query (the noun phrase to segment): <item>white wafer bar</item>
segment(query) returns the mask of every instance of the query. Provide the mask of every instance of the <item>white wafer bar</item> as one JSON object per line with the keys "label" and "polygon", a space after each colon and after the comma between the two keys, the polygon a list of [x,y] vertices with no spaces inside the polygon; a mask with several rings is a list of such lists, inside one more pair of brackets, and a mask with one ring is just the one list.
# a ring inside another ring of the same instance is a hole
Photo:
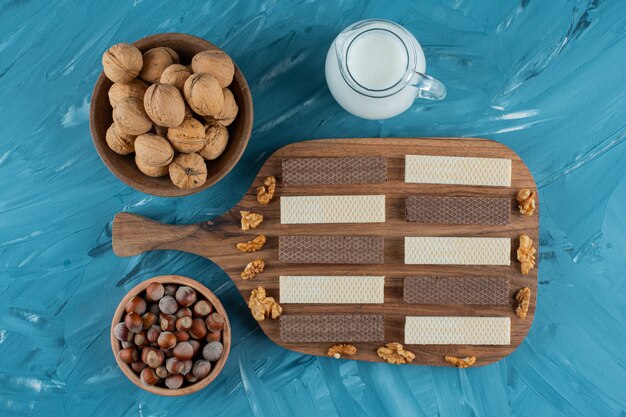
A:
{"label": "white wafer bar", "polygon": [[442,264],[457,265],[510,265],[511,251],[509,238],[456,237],[405,237],[404,248],[405,264],[438,265]]}
{"label": "white wafer bar", "polygon": [[309,224],[332,223],[385,223],[385,195],[339,195],[337,196],[280,196],[281,224]]}
{"label": "white wafer bar", "polygon": [[280,288],[280,303],[339,304],[384,304],[384,276],[280,276],[279,280]]}
{"label": "white wafer bar", "polygon": [[511,187],[511,159],[496,158],[459,157],[445,156],[417,155],[405,155],[405,183],[453,184],[483,186],[496,186]]}
{"label": "white wafer bar", "polygon": [[510,317],[442,317],[424,316],[422,317],[406,317],[404,342],[406,344],[429,345],[433,344],[440,345],[510,345]]}

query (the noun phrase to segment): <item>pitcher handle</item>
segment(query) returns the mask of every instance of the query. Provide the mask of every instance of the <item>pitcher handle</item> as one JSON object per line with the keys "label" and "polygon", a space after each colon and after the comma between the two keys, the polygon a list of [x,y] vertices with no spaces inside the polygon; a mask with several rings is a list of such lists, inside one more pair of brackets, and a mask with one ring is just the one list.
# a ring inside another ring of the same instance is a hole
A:
{"label": "pitcher handle", "polygon": [[417,89],[417,93],[416,96],[422,98],[432,100],[441,100],[445,98],[447,93],[445,85],[433,77],[427,75],[416,71],[411,80],[411,85]]}

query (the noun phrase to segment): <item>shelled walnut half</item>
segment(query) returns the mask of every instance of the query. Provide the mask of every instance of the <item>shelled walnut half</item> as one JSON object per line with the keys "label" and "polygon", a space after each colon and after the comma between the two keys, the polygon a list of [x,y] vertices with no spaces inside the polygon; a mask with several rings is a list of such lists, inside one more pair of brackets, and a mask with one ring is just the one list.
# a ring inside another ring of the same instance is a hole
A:
{"label": "shelled walnut half", "polygon": [[531,292],[530,288],[526,287],[523,287],[516,293],[515,298],[518,303],[518,307],[516,308],[516,312],[517,316],[524,320],[528,312],[530,302]]}
{"label": "shelled walnut half", "polygon": [[535,200],[535,193],[528,189],[522,189],[518,191],[517,196],[518,208],[521,214],[529,216],[533,215],[536,207]]}
{"label": "shelled walnut half", "polygon": [[260,235],[250,241],[237,243],[236,248],[243,252],[254,252],[259,250],[263,247],[266,242],[266,238],[264,235]]}
{"label": "shelled walnut half", "polygon": [[357,353],[357,349],[355,346],[348,344],[338,344],[330,347],[327,352],[327,356],[332,357],[339,359],[344,355],[349,356],[355,355]]}
{"label": "shelled walnut half", "polygon": [[527,234],[523,234],[519,236],[519,247],[517,251],[517,258],[521,265],[521,270],[522,274],[527,275],[534,266],[535,264],[535,257],[536,249],[532,245],[533,242]]}
{"label": "shelled walnut half", "polygon": [[270,317],[273,319],[277,319],[282,312],[282,307],[277,303],[273,297],[267,297],[265,289],[261,286],[256,289],[252,290],[248,305],[254,318],[258,321],[262,321],[266,318]]}
{"label": "shelled walnut half", "polygon": [[255,277],[255,276],[263,271],[265,266],[265,263],[263,259],[256,259],[249,263],[248,263],[241,274],[241,278],[245,280],[251,279]]}
{"label": "shelled walnut half", "polygon": [[257,188],[257,198],[258,202],[264,205],[269,204],[273,197],[275,192],[276,183],[276,179],[273,175],[265,178],[264,185]]}
{"label": "shelled walnut half", "polygon": [[260,214],[248,211],[240,211],[241,219],[241,227],[244,231],[257,228],[263,221],[264,217]]}
{"label": "shelled walnut half", "polygon": [[388,343],[384,346],[377,349],[377,355],[391,364],[405,364],[403,363],[411,362],[415,359],[415,355],[411,352],[404,349],[402,344],[395,342],[391,342],[393,343]]}
{"label": "shelled walnut half", "polygon": [[474,356],[470,356],[463,358],[458,358],[454,356],[445,356],[445,361],[457,367],[458,368],[467,368],[475,364],[477,358]]}

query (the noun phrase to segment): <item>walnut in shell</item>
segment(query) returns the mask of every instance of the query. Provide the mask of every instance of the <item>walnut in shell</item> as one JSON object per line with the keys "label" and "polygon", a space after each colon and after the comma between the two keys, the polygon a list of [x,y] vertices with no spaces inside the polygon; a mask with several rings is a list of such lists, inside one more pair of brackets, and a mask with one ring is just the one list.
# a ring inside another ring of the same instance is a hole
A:
{"label": "walnut in shell", "polygon": [[155,134],[144,134],[137,137],[135,141],[135,147],[136,157],[142,161],[144,165],[147,165],[153,167],[161,167],[166,166],[172,162],[174,155],[174,150],[168,141],[164,138]]}
{"label": "walnut in shell", "polygon": [[125,43],[115,44],[103,54],[102,61],[103,69],[106,76],[115,83],[120,82],[129,82],[138,75],[142,68],[143,64],[143,60],[141,52],[135,46]]}
{"label": "walnut in shell", "polygon": [[161,75],[160,80],[161,83],[172,85],[176,87],[183,94],[184,83],[192,74],[190,70],[186,66],[178,64],[172,64],[165,69]]}
{"label": "walnut in shell", "polygon": [[184,96],[192,110],[198,114],[204,116],[214,116],[220,113],[224,104],[224,94],[216,78],[208,74],[202,73],[198,74],[194,74],[187,79],[184,85]]}
{"label": "walnut in shell", "polygon": [[109,147],[115,152],[121,155],[126,155],[134,152],[134,144],[136,136],[127,134],[118,130],[115,121],[108,129],[106,133],[106,141]]}
{"label": "walnut in shell", "polygon": [[186,118],[180,126],[169,128],[167,136],[173,146],[177,151],[185,153],[191,153],[201,150],[205,145],[206,141],[204,129],[203,125],[197,120],[193,118]]}
{"label": "walnut in shell", "polygon": [[132,135],[139,135],[148,132],[152,127],[152,121],[145,112],[142,101],[131,97],[126,97],[118,102],[116,107],[114,107],[112,117],[119,131]]}
{"label": "walnut in shell", "polygon": [[234,64],[228,55],[220,50],[216,49],[201,52],[195,55],[192,60],[191,66],[194,73],[206,73],[216,78],[222,88],[224,88],[231,84],[234,76]]}
{"label": "walnut in shell", "polygon": [[167,165],[159,167],[156,167],[145,164],[136,154],[135,156],[135,161],[136,165],[141,172],[146,175],[152,177],[161,177],[167,175],[169,170]]}
{"label": "walnut in shell", "polygon": [[212,124],[207,124],[204,128],[206,144],[204,146],[199,152],[202,157],[208,160],[213,160],[219,157],[224,151],[228,142],[229,134],[228,136],[228,131],[224,126],[214,123]]}
{"label": "walnut in shell", "polygon": [[215,116],[211,117],[207,117],[207,121],[213,121],[218,123],[224,126],[229,126],[235,119],[238,113],[238,107],[235,100],[232,91],[224,87],[223,91],[224,97],[224,104],[219,114]]}
{"label": "walnut in shell", "polygon": [[138,76],[149,83],[154,83],[158,82],[164,70],[171,65],[178,62],[178,54],[170,48],[166,47],[157,47],[146,51],[143,55],[143,66]]}
{"label": "walnut in shell", "polygon": [[147,90],[143,99],[145,111],[153,122],[159,126],[170,127],[176,127],[181,125],[185,117],[185,102],[180,92],[174,85],[157,83],[150,86]]}
{"label": "walnut in shell", "polygon": [[125,83],[118,82],[112,85],[108,92],[108,95],[111,106],[114,108],[121,99],[128,97],[143,100],[145,93],[148,88],[148,84],[139,79],[134,79]]}
{"label": "walnut in shell", "polygon": [[196,153],[191,153],[189,154],[181,154],[177,155],[169,166],[169,173],[171,181],[178,187],[184,189],[191,189],[199,187],[206,182],[207,172],[206,165],[202,157]]}

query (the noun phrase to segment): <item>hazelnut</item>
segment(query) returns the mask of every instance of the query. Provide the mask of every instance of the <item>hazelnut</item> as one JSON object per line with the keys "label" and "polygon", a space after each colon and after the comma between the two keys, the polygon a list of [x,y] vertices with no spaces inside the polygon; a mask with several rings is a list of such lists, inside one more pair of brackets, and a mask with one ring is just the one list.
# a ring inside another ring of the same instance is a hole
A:
{"label": "hazelnut", "polygon": [[133,335],[129,330],[125,324],[124,322],[120,322],[115,326],[113,331],[116,338],[118,340],[122,342],[129,342],[133,339]]}
{"label": "hazelnut", "polygon": [[152,304],[148,307],[148,311],[158,316],[160,314],[160,310],[158,304],[158,303],[156,304]]}
{"label": "hazelnut", "polygon": [[162,330],[159,326],[153,325],[147,330],[146,335],[147,340],[151,343],[156,343],[160,334]]}
{"label": "hazelnut", "polygon": [[167,387],[171,389],[177,389],[181,387],[184,381],[184,377],[182,375],[178,374],[176,375],[171,375],[166,378],[164,382]]}
{"label": "hazelnut", "polygon": [[143,98],[144,107],[147,114],[156,125],[167,127],[177,127],[182,123],[185,117],[185,102],[180,92],[174,86],[167,84],[162,84],[158,83],[150,86],[147,90]]}
{"label": "hazelnut", "polygon": [[106,76],[113,82],[129,82],[138,75],[142,68],[143,64],[143,60],[141,52],[135,46],[125,43],[115,44],[103,54],[102,61],[103,69]]}
{"label": "hazelnut", "polygon": [[140,79],[134,79],[126,83],[116,82],[111,86],[108,92],[109,101],[113,109],[121,99],[128,97],[143,100],[146,91],[149,85]]}
{"label": "hazelnut", "polygon": [[141,316],[136,313],[133,312],[126,314],[124,322],[129,331],[133,333],[138,333],[142,330],[143,326],[143,322]]}
{"label": "hazelnut", "polygon": [[139,77],[151,84],[158,82],[164,70],[171,65],[178,62],[178,54],[170,48],[166,47],[157,47],[146,51],[143,55],[143,66],[139,73]]}
{"label": "hazelnut", "polygon": [[215,312],[211,314],[206,318],[206,324],[208,329],[212,331],[220,331],[223,329],[224,325],[224,318],[220,313],[216,312]]}
{"label": "hazelnut", "polygon": [[172,127],[168,129],[167,137],[175,150],[185,153],[189,153],[197,151],[201,149],[205,146],[206,141],[204,128],[200,122],[193,118],[187,118],[177,127]]}
{"label": "hazelnut", "polygon": [[192,346],[193,350],[193,356],[196,356],[200,350],[201,344],[198,340],[192,339],[191,339],[187,342]]}
{"label": "hazelnut", "polygon": [[160,79],[160,83],[172,85],[178,89],[182,94],[183,92],[184,84],[188,77],[192,75],[191,71],[186,67],[182,65],[178,64],[174,64],[169,66],[165,69],[161,75]]}
{"label": "hazelnut", "polygon": [[144,164],[153,167],[162,167],[168,165],[173,160],[174,152],[169,142],[164,138],[154,134],[141,134],[135,141],[135,145],[136,159],[140,159]]}
{"label": "hazelnut", "polygon": [[178,187],[184,189],[193,189],[201,186],[206,182],[207,172],[207,168],[205,163],[201,156],[196,153],[189,154],[181,154],[177,155],[169,166],[169,173],[171,181]]}
{"label": "hazelnut", "polygon": [[174,334],[176,336],[177,342],[185,342],[189,340],[190,338],[190,336],[188,332],[184,331],[175,331]]}
{"label": "hazelnut", "polygon": [[205,138],[206,144],[198,153],[204,158],[208,160],[213,160],[219,157],[224,151],[228,142],[229,137],[228,130],[223,126],[216,123],[205,125],[204,132],[205,130]]}
{"label": "hazelnut", "polygon": [[190,316],[185,316],[178,319],[177,318],[176,325],[176,329],[180,331],[186,331],[190,329],[192,325],[193,320]]}
{"label": "hazelnut", "polygon": [[193,321],[191,328],[189,329],[189,333],[192,338],[199,339],[201,339],[206,336],[207,328],[203,319],[199,318],[194,318]]}
{"label": "hazelnut", "polygon": [[167,284],[165,287],[165,295],[167,295],[174,296],[177,290],[178,286],[174,284]]}
{"label": "hazelnut", "polygon": [[165,295],[167,296],[162,297],[160,301],[159,302],[159,307],[161,311],[165,314],[172,315],[177,312],[178,308],[178,305],[174,297],[169,295]]}
{"label": "hazelnut", "polygon": [[218,341],[210,342],[203,348],[202,354],[204,358],[208,361],[217,361],[222,355],[223,351],[223,347],[222,343]]}
{"label": "hazelnut", "polygon": [[188,360],[192,358],[193,354],[193,348],[191,344],[187,342],[180,342],[174,347],[173,351],[174,357],[175,357],[180,360]]}
{"label": "hazelnut", "polygon": [[206,336],[206,341],[209,342],[216,341],[220,341],[222,336],[221,331],[209,331]]}
{"label": "hazelnut", "polygon": [[205,73],[194,74],[187,79],[184,85],[184,96],[192,110],[196,113],[203,116],[215,116],[219,114],[224,104],[224,95],[221,87],[217,79],[210,75]]}
{"label": "hazelnut", "polygon": [[159,316],[160,322],[160,326],[162,331],[173,331],[175,328],[176,317],[172,315],[166,314],[161,313]]}
{"label": "hazelnut", "polygon": [[231,84],[234,76],[234,64],[229,56],[224,52],[218,49],[199,52],[192,59],[191,66],[194,73],[206,73],[216,78],[222,88],[226,87]]}
{"label": "hazelnut", "polygon": [[192,384],[198,381],[198,380],[192,373],[188,373],[188,374],[184,376],[185,380],[190,383]]}
{"label": "hazelnut", "polygon": [[151,282],[146,288],[146,299],[153,302],[159,301],[164,295],[165,288],[164,287],[161,283],[155,282]]}
{"label": "hazelnut", "polygon": [[170,349],[177,345],[177,339],[175,335],[171,332],[167,331],[163,331],[165,332],[161,332],[158,338],[157,342],[159,346],[163,349]]}
{"label": "hazelnut", "polygon": [[165,354],[161,350],[151,347],[145,347],[142,352],[141,358],[143,362],[147,364],[149,367],[154,369],[160,366],[164,362],[165,358]]}
{"label": "hazelnut", "polygon": [[136,137],[135,135],[128,134],[120,130],[115,121],[107,130],[105,137],[105,139],[109,148],[118,154],[122,155],[126,155],[134,152],[134,144]]}
{"label": "hazelnut", "polygon": [[210,117],[207,121],[211,120],[216,122],[223,126],[229,126],[235,120],[238,113],[238,108],[232,91],[227,88],[223,88],[224,100],[224,104],[221,111],[216,116]]}
{"label": "hazelnut", "polygon": [[184,366],[181,372],[182,375],[186,375],[191,372],[193,366],[193,362],[190,358],[189,360],[184,360],[183,362]]}
{"label": "hazelnut", "polygon": [[155,369],[155,374],[161,379],[163,379],[169,376],[169,373],[165,366],[162,365]]}
{"label": "hazelnut", "polygon": [[131,367],[136,373],[140,373],[141,371],[147,367],[148,366],[144,363],[140,361],[136,361],[131,363]]}
{"label": "hazelnut", "polygon": [[118,354],[119,358],[125,363],[127,364],[131,364],[133,362],[138,360],[138,354],[136,349],[132,347],[126,347],[128,348],[121,349]]}
{"label": "hazelnut", "polygon": [[206,377],[210,373],[211,369],[211,364],[209,361],[203,360],[199,360],[194,363],[194,364],[192,368],[192,373],[194,377],[198,379],[202,379]]}
{"label": "hazelnut", "polygon": [[183,307],[187,307],[191,305],[196,302],[197,296],[195,290],[190,287],[186,286],[180,286],[175,294],[175,298],[179,305],[182,305]]}
{"label": "hazelnut", "polygon": [[213,308],[212,309],[212,305],[207,301],[205,300],[201,300],[195,303],[193,307],[194,316],[199,317],[204,317],[211,313]]}
{"label": "hazelnut", "polygon": [[143,326],[142,326],[144,330],[147,330],[158,322],[158,318],[155,313],[150,312],[146,312],[142,317]]}
{"label": "hazelnut", "polygon": [[149,368],[146,368],[141,371],[140,378],[141,381],[144,385],[149,386],[155,385],[159,380],[158,376],[156,374],[153,369]]}
{"label": "hazelnut", "polygon": [[155,178],[162,177],[168,174],[169,170],[167,165],[160,167],[156,167],[145,164],[136,154],[135,157],[135,163],[140,172],[147,176]]}
{"label": "hazelnut", "polygon": [[147,338],[146,332],[142,331],[141,332],[134,335],[133,341],[136,346],[141,347],[148,345],[149,342]]}
{"label": "hazelnut", "polygon": [[140,135],[149,131],[152,127],[152,122],[144,110],[142,101],[138,99],[130,97],[128,97],[119,101],[112,114],[113,120],[116,124],[116,131],[120,131],[130,135]]}
{"label": "hazelnut", "polygon": [[133,341],[127,342],[129,341],[122,341],[120,343],[123,349],[124,348],[131,347],[135,347],[134,343]]}
{"label": "hazelnut", "polygon": [[131,298],[125,307],[125,311],[128,313],[134,312],[140,315],[144,314],[146,310],[146,304],[144,300],[141,298],[136,296],[132,298]]}
{"label": "hazelnut", "polygon": [[179,309],[179,311],[174,315],[178,318],[186,317],[190,317],[192,316],[192,312],[190,308],[186,307]]}
{"label": "hazelnut", "polygon": [[168,371],[172,374],[177,374],[181,373],[182,370],[184,370],[184,362],[174,357],[173,357],[166,359],[166,367]]}

